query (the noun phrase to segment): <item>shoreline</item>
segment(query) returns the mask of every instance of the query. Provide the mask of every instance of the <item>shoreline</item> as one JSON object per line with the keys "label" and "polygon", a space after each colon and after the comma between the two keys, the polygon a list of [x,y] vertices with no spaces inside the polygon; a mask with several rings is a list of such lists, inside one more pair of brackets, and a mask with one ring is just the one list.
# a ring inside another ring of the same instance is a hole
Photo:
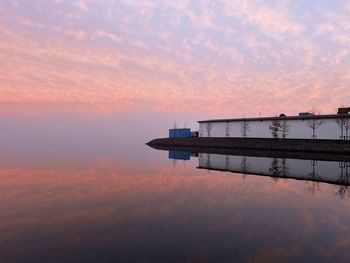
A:
{"label": "shoreline", "polygon": [[164,147],[171,148],[178,148],[191,150],[191,148],[200,151],[204,149],[209,150],[215,149],[219,151],[236,151],[240,150],[267,151],[271,151],[285,153],[309,153],[339,155],[337,154],[345,155],[350,158],[350,141],[336,140],[288,139],[253,138],[240,138],[198,137],[189,137],[187,138],[160,138],[152,140],[146,144],[154,148],[163,148],[165,151]]}

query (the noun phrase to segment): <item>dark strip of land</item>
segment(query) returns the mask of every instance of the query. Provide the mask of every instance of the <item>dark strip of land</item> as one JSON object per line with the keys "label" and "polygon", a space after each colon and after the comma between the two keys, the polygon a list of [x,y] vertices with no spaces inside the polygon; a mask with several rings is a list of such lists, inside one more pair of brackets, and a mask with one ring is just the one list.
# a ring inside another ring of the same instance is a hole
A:
{"label": "dark strip of land", "polygon": [[[350,141],[334,140],[322,140],[300,139],[285,139],[251,138],[223,138],[192,137],[188,138],[162,138],[153,140],[146,144],[156,149],[169,150],[180,150],[194,152],[216,153],[221,154],[245,155],[249,149],[250,153],[250,156],[266,156],[266,151],[274,154],[279,153],[279,155],[287,155],[291,157],[304,155],[311,156],[324,156],[320,159],[327,160],[342,158],[340,159],[350,160]],[[319,159],[321,158],[311,158],[314,159]]]}

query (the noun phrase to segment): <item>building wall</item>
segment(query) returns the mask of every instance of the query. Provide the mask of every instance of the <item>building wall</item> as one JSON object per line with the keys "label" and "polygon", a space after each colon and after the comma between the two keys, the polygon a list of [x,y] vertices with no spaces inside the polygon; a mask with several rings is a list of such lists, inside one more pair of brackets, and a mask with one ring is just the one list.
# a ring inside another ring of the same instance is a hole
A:
{"label": "building wall", "polygon": [[[235,121],[233,122],[210,122],[209,127],[208,127],[208,123],[199,123],[199,137],[243,137],[242,132],[242,125],[245,123],[242,121]],[[286,120],[290,128],[288,134],[285,138],[306,139],[312,139],[312,129],[307,126],[309,120],[303,120],[299,119],[297,120]],[[322,125],[316,129],[317,139],[338,139],[341,134],[340,128],[336,122],[336,119],[323,119]],[[264,121],[257,120],[259,121],[247,121],[249,127],[247,130],[247,137],[272,138],[271,130],[269,128],[272,122],[269,120],[262,120]],[[210,135],[208,133],[208,128],[210,128],[211,124]],[[229,135],[230,136],[226,136],[227,130]]]}

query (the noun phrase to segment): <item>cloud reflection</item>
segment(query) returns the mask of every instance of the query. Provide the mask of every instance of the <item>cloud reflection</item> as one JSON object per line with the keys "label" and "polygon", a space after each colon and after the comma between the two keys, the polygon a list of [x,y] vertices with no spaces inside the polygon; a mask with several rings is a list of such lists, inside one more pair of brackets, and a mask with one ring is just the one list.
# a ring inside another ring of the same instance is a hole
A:
{"label": "cloud reflection", "polygon": [[[175,170],[170,164],[138,167],[134,167],[116,163],[102,162],[86,164],[85,168],[10,168],[0,169],[0,197],[2,201],[0,205],[1,236],[0,243],[4,250],[2,258],[14,258],[28,255],[31,260],[44,259],[56,254],[60,260],[68,253],[79,259],[88,259],[89,250],[93,251],[95,256],[102,260],[106,254],[119,259],[132,259],[137,260],[143,258],[150,260],[157,258],[220,260],[229,257],[245,261],[295,261],[308,256],[330,258],[337,254],[341,261],[349,256],[344,253],[350,226],[347,222],[349,207],[348,202],[340,202],[335,195],[331,186],[325,185],[320,195],[312,196],[306,191],[304,183],[295,181],[282,182],[275,184],[269,178],[247,177],[243,180],[239,174],[212,172],[208,173],[195,169],[195,163],[185,167],[178,165]],[[137,254],[131,252],[135,249],[139,250]],[[332,251],[321,255],[321,251]],[[33,253],[40,250],[40,254]]]}

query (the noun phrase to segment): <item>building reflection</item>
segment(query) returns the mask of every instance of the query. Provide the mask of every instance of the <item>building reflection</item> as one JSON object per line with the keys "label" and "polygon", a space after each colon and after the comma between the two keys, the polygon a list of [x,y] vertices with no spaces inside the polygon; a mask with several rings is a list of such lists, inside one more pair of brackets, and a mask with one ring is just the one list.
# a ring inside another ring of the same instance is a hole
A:
{"label": "building reflection", "polygon": [[263,176],[269,176],[273,178],[286,178],[302,180],[308,180],[316,182],[322,182],[334,184],[349,185],[349,181],[350,174],[349,172],[350,162],[308,160],[304,160],[280,158],[252,157],[246,156],[233,156],[214,154],[200,153],[198,157],[199,164],[197,168],[221,171],[227,171],[237,173],[249,174]]}
{"label": "building reflection", "polygon": [[350,161],[346,160],[333,160],[329,161],[323,160],[296,159],[280,157],[262,157],[233,155],[210,153],[195,153],[171,151],[169,154],[169,159],[182,160],[190,160],[190,157],[198,157],[198,168],[201,169],[231,172],[246,175],[269,176],[276,182],[282,178],[287,179],[306,180],[308,184],[307,190],[314,194],[320,190],[320,183],[325,183],[334,184],[340,187],[337,192],[340,197],[347,197],[348,193],[347,189],[350,184]]}
{"label": "building reflection", "polygon": [[169,159],[178,160],[182,160],[187,161],[185,160],[190,160],[190,152],[178,151],[169,151]]}

